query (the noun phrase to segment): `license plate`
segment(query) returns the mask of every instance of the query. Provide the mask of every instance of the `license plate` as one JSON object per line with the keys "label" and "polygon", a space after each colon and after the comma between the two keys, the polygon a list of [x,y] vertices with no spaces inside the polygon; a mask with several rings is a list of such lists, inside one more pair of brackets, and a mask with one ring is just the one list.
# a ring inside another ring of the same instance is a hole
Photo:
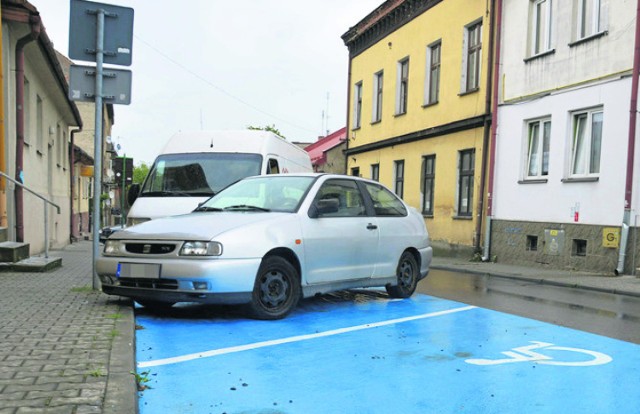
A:
{"label": "license plate", "polygon": [[128,263],[119,263],[118,266],[117,277],[137,278],[158,279],[160,276],[160,264],[150,264]]}

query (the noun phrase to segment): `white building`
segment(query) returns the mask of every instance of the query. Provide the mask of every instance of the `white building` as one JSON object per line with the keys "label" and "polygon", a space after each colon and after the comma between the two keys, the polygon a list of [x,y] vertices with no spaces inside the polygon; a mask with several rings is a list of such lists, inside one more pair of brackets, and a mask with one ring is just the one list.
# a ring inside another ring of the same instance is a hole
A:
{"label": "white building", "polygon": [[621,227],[625,218],[625,188],[630,119],[630,108],[637,2],[629,0],[503,0],[499,93],[490,252],[498,261],[548,265],[552,267],[612,272],[624,261],[624,273],[632,273],[640,261],[635,242],[638,217],[640,170],[640,145],[636,145],[631,204],[627,217],[632,229],[624,256],[620,254]]}

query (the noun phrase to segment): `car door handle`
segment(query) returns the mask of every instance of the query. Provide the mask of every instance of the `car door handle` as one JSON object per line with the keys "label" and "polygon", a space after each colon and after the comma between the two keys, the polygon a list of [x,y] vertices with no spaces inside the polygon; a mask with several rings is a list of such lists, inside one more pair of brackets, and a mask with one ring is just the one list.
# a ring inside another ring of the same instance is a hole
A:
{"label": "car door handle", "polygon": [[369,230],[374,230],[378,228],[378,226],[371,223],[369,223],[366,228]]}

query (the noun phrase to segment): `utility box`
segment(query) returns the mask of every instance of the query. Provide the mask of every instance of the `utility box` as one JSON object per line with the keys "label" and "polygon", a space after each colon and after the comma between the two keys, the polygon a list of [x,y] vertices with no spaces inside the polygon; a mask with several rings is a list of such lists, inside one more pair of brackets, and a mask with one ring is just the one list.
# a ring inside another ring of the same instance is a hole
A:
{"label": "utility box", "polygon": [[550,255],[557,256],[563,254],[564,247],[565,241],[565,231],[556,229],[545,229],[544,233],[545,237],[544,253]]}

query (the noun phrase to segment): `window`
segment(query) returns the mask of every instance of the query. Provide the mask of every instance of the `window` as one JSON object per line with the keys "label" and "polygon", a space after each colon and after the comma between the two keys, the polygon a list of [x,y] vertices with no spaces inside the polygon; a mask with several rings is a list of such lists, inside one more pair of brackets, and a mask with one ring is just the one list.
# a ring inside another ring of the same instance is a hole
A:
{"label": "window", "polygon": [[268,163],[267,168],[266,174],[278,174],[279,172],[279,168],[278,161],[275,159],[269,159]]}
{"label": "window", "polygon": [[27,145],[32,142],[30,136],[31,131],[30,128],[32,120],[31,119],[31,107],[30,88],[30,84],[26,77],[24,79],[24,99],[23,104],[24,126],[24,141]]}
{"label": "window", "polygon": [[431,155],[423,157],[422,168],[422,213],[425,215],[433,215],[434,188],[435,178],[435,155]]}
{"label": "window", "polygon": [[526,250],[529,251],[537,251],[538,249],[538,237],[533,235],[527,235],[526,238]]}
{"label": "window", "polygon": [[366,211],[362,195],[356,183],[351,180],[329,180],[324,183],[318,192],[316,200],[336,200],[338,208],[336,212],[324,214],[321,217],[349,217],[362,216],[366,215]]}
{"label": "window", "polygon": [[360,168],[358,167],[355,167],[351,168],[351,175],[354,176],[359,177],[360,175]]}
{"label": "window", "polygon": [[587,240],[579,239],[573,239],[572,244],[572,256],[581,256],[583,257],[587,255]]}
{"label": "window", "polygon": [[394,190],[397,196],[401,198],[403,197],[404,181],[404,160],[394,161]]}
{"label": "window", "polygon": [[355,84],[354,90],[353,113],[353,130],[361,127],[362,103],[362,81]]}
{"label": "window", "polygon": [[382,117],[382,109],[383,87],[383,70],[374,75],[373,86],[374,84],[373,97],[372,122],[373,123],[381,121]]}
{"label": "window", "polygon": [[407,211],[402,202],[392,193],[383,187],[375,184],[365,183],[365,187],[373,203],[376,216],[407,216]]}
{"label": "window", "polygon": [[528,125],[527,156],[527,161],[525,178],[539,178],[548,175],[549,169],[549,153],[550,141],[551,119],[540,120],[530,121]]}
{"label": "window", "polygon": [[429,105],[437,103],[439,98],[440,69],[441,61],[441,42],[439,41],[427,47],[426,77],[425,86],[425,97],[424,101],[425,105]]}
{"label": "window", "polygon": [[43,102],[40,96],[37,96],[36,103],[36,128],[37,128],[36,132],[37,142],[36,149],[42,153],[44,150],[44,139],[43,132],[44,134],[43,127],[44,129],[43,122]]}
{"label": "window", "polygon": [[473,193],[474,177],[475,149],[466,150],[460,151],[459,156],[458,201],[457,215],[463,217],[471,217],[473,209]]}
{"label": "window", "polygon": [[577,40],[591,36],[600,32],[601,30],[600,24],[601,12],[601,0],[577,0]]}
{"label": "window", "polygon": [[578,176],[597,175],[600,171],[600,161],[603,121],[603,114],[602,110],[595,110],[576,113],[573,114],[573,136],[571,164],[571,174]]}
{"label": "window", "polygon": [[396,101],[396,115],[404,114],[407,112],[408,94],[408,84],[409,62],[409,58],[406,58],[398,62],[397,69],[397,78]]}
{"label": "window", "polygon": [[379,164],[372,164],[371,167],[371,179],[375,181],[379,181]]}
{"label": "window", "polygon": [[56,145],[58,145],[58,150],[56,151],[57,159],[57,165],[60,167],[64,167],[64,158],[65,144],[62,137],[62,132],[60,124],[56,124]]}
{"label": "window", "polygon": [[530,54],[533,56],[543,53],[551,49],[551,32],[552,28],[551,13],[552,0],[533,0],[531,3],[532,8],[531,17],[531,43]]}
{"label": "window", "polygon": [[482,21],[474,23],[465,28],[465,42],[463,60],[463,76],[462,91],[463,93],[475,91],[479,88],[479,84],[481,60],[481,52],[482,46],[481,42],[482,30]]}

